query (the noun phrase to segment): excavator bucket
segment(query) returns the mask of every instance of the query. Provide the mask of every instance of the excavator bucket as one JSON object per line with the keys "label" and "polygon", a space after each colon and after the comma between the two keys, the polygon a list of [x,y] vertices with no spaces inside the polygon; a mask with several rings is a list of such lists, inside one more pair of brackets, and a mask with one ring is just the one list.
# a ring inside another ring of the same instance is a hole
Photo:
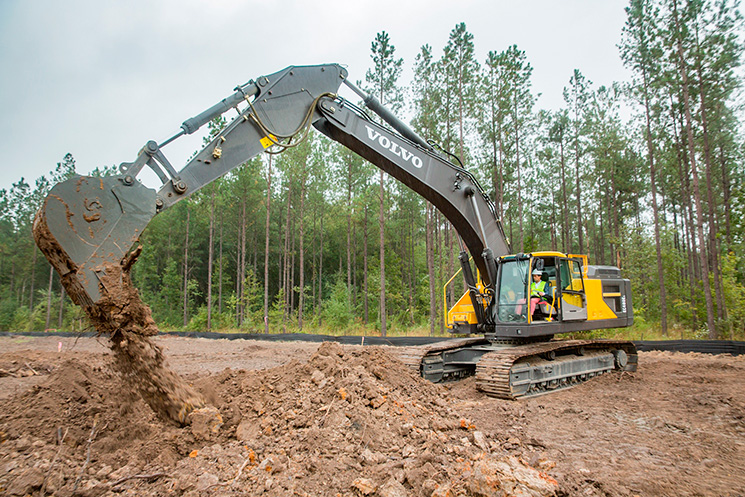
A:
{"label": "excavator bucket", "polygon": [[46,198],[34,221],[33,232],[37,245],[58,272],[68,293],[73,301],[87,309],[99,303],[103,295],[114,290],[108,286],[120,284],[114,279],[106,277],[107,267],[119,267],[127,253],[155,214],[155,191],[134,180],[128,183],[123,176],[98,177],[76,176],[54,186]]}

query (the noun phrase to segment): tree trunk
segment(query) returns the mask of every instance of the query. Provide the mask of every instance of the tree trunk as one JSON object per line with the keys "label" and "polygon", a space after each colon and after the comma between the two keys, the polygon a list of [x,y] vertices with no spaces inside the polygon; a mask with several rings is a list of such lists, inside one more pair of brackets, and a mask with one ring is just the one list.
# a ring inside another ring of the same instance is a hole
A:
{"label": "tree trunk", "polygon": [[614,240],[613,247],[614,251],[612,255],[615,260],[615,264],[620,268],[621,262],[621,248],[620,223],[618,217],[618,198],[617,191],[615,187],[615,175],[612,179],[614,185],[612,199],[611,201],[613,214],[612,218],[613,222],[613,234]]}
{"label": "tree trunk", "polygon": [[218,313],[222,315],[223,309],[223,268],[224,264],[223,253],[223,221],[221,215],[220,224],[219,253],[219,259],[218,282]]}
{"label": "tree trunk", "polygon": [[[451,226],[448,220],[446,221],[444,231],[445,239],[444,243],[447,254],[446,253],[447,261],[447,271],[445,281],[454,273],[453,269],[454,263],[453,258],[452,241],[451,232],[450,234]],[[453,302],[454,294],[452,286],[447,289],[446,296],[446,305],[449,309],[455,303]]]}
{"label": "tree trunk", "polygon": [[311,245],[312,245],[311,251],[312,255],[311,272],[311,291],[313,306],[313,315],[314,317],[318,315],[317,287],[317,272],[316,270],[318,266],[317,261],[317,253],[318,255],[317,246],[317,210],[315,204],[313,207],[313,233]]}
{"label": "tree trunk", "polygon": [[352,266],[352,309],[353,311],[357,309],[358,295],[358,278],[357,255],[357,234],[356,236],[357,223],[353,222],[352,227],[352,253],[353,257]]}
{"label": "tree trunk", "polygon": [[[444,259],[444,252],[442,230],[443,224],[441,221],[439,210],[434,210],[435,216],[435,241],[434,245],[437,252],[437,262],[436,266],[437,270],[436,287],[437,308],[441,309],[439,298],[440,294],[439,290],[442,286],[443,279]],[[444,334],[444,321],[441,317],[437,319],[439,324],[440,332]]]}
{"label": "tree trunk", "polygon": [[215,190],[213,186],[211,194],[209,224],[208,257],[208,270],[207,293],[207,330],[210,331],[212,327],[212,277],[213,273],[214,243],[214,221],[215,199]]}
{"label": "tree trunk", "polygon": [[348,159],[347,170],[347,248],[347,291],[351,293],[352,285],[352,251],[351,247],[352,243],[352,205],[351,201],[352,195],[352,161]]}
{"label": "tree trunk", "polygon": [[300,196],[299,215],[298,214],[299,222],[299,286],[298,309],[298,327],[302,332],[303,326],[304,298],[305,271],[304,270],[304,226],[303,218],[304,214],[304,200],[306,193],[306,175],[304,171],[303,173]]}
{"label": "tree trunk", "polygon": [[32,248],[32,256],[31,267],[30,284],[29,307],[29,311],[33,313],[34,307],[34,301],[35,279],[35,269],[36,263],[37,249],[35,245]]}
{"label": "tree trunk", "polygon": [[386,311],[385,300],[386,296],[385,285],[385,236],[385,200],[384,177],[384,173],[381,169],[380,174],[380,209],[379,218],[380,240],[380,314],[381,336],[385,337],[387,332],[386,321]]}
{"label": "tree trunk", "polygon": [[565,167],[566,165],[564,151],[564,143],[563,132],[560,141],[560,155],[561,173],[562,195],[562,215],[563,219],[562,234],[562,244],[564,253],[571,253],[571,248],[569,242],[569,218],[568,207],[569,205],[567,195],[566,174]]}
{"label": "tree trunk", "polygon": [[48,281],[47,304],[47,309],[45,325],[45,331],[50,328],[51,320],[51,313],[52,293],[52,289],[54,272],[54,268],[50,265],[49,279]]}
{"label": "tree trunk", "polygon": [[733,241],[731,223],[731,215],[732,209],[730,204],[731,192],[731,188],[729,176],[729,170],[725,156],[723,144],[719,144],[719,155],[721,170],[721,175],[724,209],[723,213],[725,225],[725,239],[728,247],[731,247]]}
{"label": "tree trunk", "polygon": [[434,230],[433,221],[433,207],[428,201],[426,204],[426,223],[425,244],[428,273],[430,304],[430,336],[434,336],[435,332],[435,327],[437,312],[437,299],[435,282],[434,251],[433,234]]}
{"label": "tree trunk", "polygon": [[184,246],[184,260],[183,283],[183,326],[186,327],[188,323],[188,271],[189,239],[190,211],[187,203],[186,212],[187,216],[185,229],[186,227]]}
{"label": "tree trunk", "polygon": [[680,28],[677,10],[677,0],[673,0],[674,20],[677,34],[676,41],[682,85],[688,142],[689,156],[693,181],[694,197],[696,205],[697,227],[697,233],[700,249],[698,253],[702,272],[702,280],[706,305],[707,315],[708,334],[710,339],[717,339],[717,331],[715,326],[713,302],[709,280],[709,264],[705,253],[706,247],[703,229],[703,205],[700,190],[695,151],[695,144],[693,135],[687,72],[680,36]]}
{"label": "tree trunk", "polygon": [[[10,264],[10,273],[9,293],[10,295],[14,295],[16,289],[15,270],[15,264]],[[15,302],[18,306],[21,303],[16,295]]]}
{"label": "tree trunk", "polygon": [[[605,230],[606,226],[605,219],[608,219],[603,214],[603,205],[602,198],[598,199],[599,217],[598,215],[599,224],[599,238],[596,243],[596,252],[597,256],[596,260],[599,264],[606,265],[605,254]],[[607,196],[613,195],[612,186]],[[609,209],[607,214],[610,214]],[[611,171],[611,178],[613,173]]]}
{"label": "tree trunk", "polygon": [[246,201],[247,193],[244,188],[242,199],[241,234],[240,246],[239,287],[240,290],[238,294],[240,311],[238,325],[240,327],[245,319],[245,283],[247,271],[247,253],[246,232],[247,224]]}
{"label": "tree trunk", "polygon": [[[678,130],[678,117],[675,113],[675,106],[671,96],[671,123],[676,144],[678,171],[681,188],[681,224],[684,228],[682,232],[684,237],[684,244],[688,262],[687,269],[689,297],[691,306],[695,310],[697,306],[696,285],[698,259],[695,255],[696,251],[695,242],[695,231],[693,217],[687,159],[684,151],[685,147],[682,135],[682,110],[681,113],[680,134]],[[697,312],[692,312],[692,327],[695,331],[698,327]]]}
{"label": "tree trunk", "polygon": [[409,298],[411,325],[415,324],[416,289],[417,276],[415,254],[415,249],[416,245],[415,240],[417,230],[416,227],[416,217],[412,212],[412,219],[410,225],[410,234],[409,238],[411,259],[410,258],[409,285],[409,291],[410,293]]}
{"label": "tree trunk", "polygon": [[318,307],[321,307],[323,300],[323,233],[323,219],[324,215],[323,208],[323,204],[321,204],[321,247],[318,264]]}
{"label": "tree trunk", "polygon": [[499,131],[499,184],[498,207],[499,219],[501,222],[504,218],[504,154],[504,145],[502,135],[501,126],[500,124]]}
{"label": "tree trunk", "polygon": [[282,328],[283,332],[286,332],[286,325],[289,315],[289,295],[291,291],[289,287],[290,275],[290,240],[291,202],[293,186],[292,180],[290,178],[287,199],[287,204],[285,224],[283,265],[284,267],[283,274],[284,306]]}
{"label": "tree trunk", "polygon": [[268,162],[267,181],[266,212],[265,235],[264,280],[264,304],[263,308],[264,324],[264,333],[269,334],[269,321],[268,317],[269,301],[269,258],[270,236],[270,225],[271,201],[272,157],[273,157],[270,153]]}
{"label": "tree trunk", "polygon": [[241,210],[240,221],[238,226],[237,239],[238,245],[236,259],[236,299],[237,297],[235,318],[236,320],[236,327],[240,328],[243,318],[243,306],[242,299],[245,268],[245,220],[246,214],[245,195],[241,195]]}
{"label": "tree trunk", "polygon": [[650,105],[648,93],[649,87],[647,76],[646,67],[642,71],[644,91],[644,99],[646,122],[646,133],[648,157],[650,172],[653,215],[657,269],[657,275],[660,287],[659,299],[662,335],[667,337],[667,301],[660,235],[660,226],[658,210],[654,155],[654,151],[651,128]]}
{"label": "tree trunk", "polygon": [[581,200],[580,179],[579,148],[578,150],[579,145],[577,142],[576,146],[577,148],[575,152],[576,154],[576,189],[577,221],[578,233],[579,253],[582,254],[584,253],[583,224],[582,219]]}
{"label": "tree trunk", "polygon": [[369,322],[369,310],[368,287],[368,207],[365,201],[364,214],[363,243],[363,289],[364,301],[363,299],[364,322],[367,326]]}
{"label": "tree trunk", "polygon": [[515,133],[516,161],[517,184],[518,211],[519,233],[519,251],[522,252],[524,248],[523,208],[523,194],[521,188],[521,178],[520,155],[520,139],[518,121],[517,94],[515,97],[515,109],[514,107]]}
{"label": "tree trunk", "polygon": [[63,316],[65,295],[65,290],[63,285],[60,285],[60,301],[58,315],[58,329],[61,329],[63,326]]}
{"label": "tree trunk", "polygon": [[296,236],[297,232],[295,227],[296,219],[294,215],[291,224],[290,259],[289,282],[288,284],[289,292],[288,323],[290,321],[292,314],[296,308],[295,303],[295,293],[296,261],[297,256],[296,245]]}
{"label": "tree trunk", "polygon": [[700,100],[700,106],[699,111],[701,118],[703,144],[704,148],[705,178],[706,178],[709,230],[709,246],[715,291],[717,318],[722,323],[726,318],[727,313],[723,293],[720,270],[719,269],[719,254],[717,236],[717,220],[715,214],[715,210],[716,204],[713,192],[712,181],[712,166],[711,153],[708,134],[708,128],[706,106],[706,95],[701,67],[700,52],[700,46],[698,46],[698,33],[696,33],[697,40],[698,54],[696,58],[696,67],[699,80]]}

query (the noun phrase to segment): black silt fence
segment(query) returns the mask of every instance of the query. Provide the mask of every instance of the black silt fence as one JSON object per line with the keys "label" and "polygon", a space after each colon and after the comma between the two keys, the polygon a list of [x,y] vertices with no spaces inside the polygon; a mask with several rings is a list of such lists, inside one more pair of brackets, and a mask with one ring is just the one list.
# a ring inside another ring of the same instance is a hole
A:
{"label": "black silt fence", "polygon": [[[409,337],[347,336],[318,335],[297,333],[272,334],[232,333],[204,332],[188,332],[162,332],[159,337],[167,337],[174,336],[192,338],[223,339],[234,340],[240,339],[249,340],[276,341],[303,341],[320,343],[326,341],[332,341],[343,344],[354,345],[377,345],[408,346],[423,345],[452,339],[448,337]],[[667,341],[633,341],[639,351],[650,351],[655,350],[687,353],[694,352],[712,354],[722,354],[741,355],[745,354],[745,342],[725,340],[671,340]],[[98,335],[94,332],[75,334],[64,332],[51,331],[49,332],[25,332],[21,333],[7,332],[0,332],[0,336],[30,336],[34,337],[51,336],[70,336],[93,337]]]}

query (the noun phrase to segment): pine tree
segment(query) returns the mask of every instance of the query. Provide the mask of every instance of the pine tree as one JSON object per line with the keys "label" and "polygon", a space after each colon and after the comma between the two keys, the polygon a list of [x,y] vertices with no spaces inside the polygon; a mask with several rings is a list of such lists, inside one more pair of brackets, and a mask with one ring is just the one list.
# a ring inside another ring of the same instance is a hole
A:
{"label": "pine tree", "polygon": [[584,142],[587,131],[586,122],[586,111],[588,103],[590,82],[585,78],[579,70],[575,69],[569,83],[569,87],[564,89],[564,99],[570,109],[571,117],[571,142],[574,154],[575,170],[575,186],[577,217],[576,222],[579,253],[585,253],[583,230],[583,223],[581,185],[581,162],[585,146]]}
{"label": "pine tree", "polygon": [[[395,57],[395,46],[390,43],[389,35],[384,31],[377,34],[371,46],[371,57],[375,66],[366,72],[366,80],[371,94],[375,95],[382,104],[389,106],[392,111],[398,110],[403,104],[403,95],[397,83],[402,71],[403,59]],[[387,331],[386,312],[385,242],[385,188],[384,173],[380,170],[379,209],[380,255],[380,313],[381,335],[386,336]]]}
{"label": "pine tree", "polygon": [[657,200],[657,180],[655,174],[655,159],[654,138],[652,134],[651,105],[652,75],[660,71],[656,61],[660,54],[659,49],[649,45],[653,42],[655,31],[654,19],[655,15],[651,10],[651,3],[647,0],[632,0],[630,6],[626,9],[627,21],[624,32],[625,36],[622,47],[622,53],[625,63],[640,73],[641,79],[637,86],[637,92],[641,94],[645,115],[645,132],[650,175],[650,179],[657,267],[657,276],[660,284],[659,303],[662,334],[667,336],[667,297],[660,236],[660,218]]}

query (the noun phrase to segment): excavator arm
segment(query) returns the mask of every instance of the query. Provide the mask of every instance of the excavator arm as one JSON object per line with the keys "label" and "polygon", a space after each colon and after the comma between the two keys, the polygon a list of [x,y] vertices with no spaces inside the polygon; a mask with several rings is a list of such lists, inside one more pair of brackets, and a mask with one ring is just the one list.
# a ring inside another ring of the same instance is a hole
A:
{"label": "excavator arm", "polygon": [[[257,78],[235,89],[235,93],[198,115],[183,122],[180,133],[160,144],[150,141],[145,145],[134,162],[121,164],[119,175],[100,178],[78,176],[57,185],[52,189],[36,218],[34,232],[37,244],[59,273],[71,298],[89,312],[98,308],[118,283],[110,277],[111,267],[126,264],[129,251],[154,216],[271,147],[281,148],[304,137],[311,125],[332,139],[342,144],[399,180],[429,201],[449,220],[458,232],[462,245],[472,256],[486,288],[493,288],[496,275],[495,257],[509,253],[508,245],[493,205],[472,174],[446,158],[372,97],[363,93],[347,80],[347,71],[338,64],[314,66],[292,66],[273,74]],[[219,134],[178,172],[163,154],[163,147],[182,136],[193,133],[207,123],[233,108],[239,113]],[[336,95],[341,84],[345,84],[364,99],[365,105],[391,127],[382,126],[350,102]],[[461,260],[479,319],[487,320],[468,261],[463,249]],[[143,185],[136,177],[146,165],[161,179],[162,186],[156,191]]]}

